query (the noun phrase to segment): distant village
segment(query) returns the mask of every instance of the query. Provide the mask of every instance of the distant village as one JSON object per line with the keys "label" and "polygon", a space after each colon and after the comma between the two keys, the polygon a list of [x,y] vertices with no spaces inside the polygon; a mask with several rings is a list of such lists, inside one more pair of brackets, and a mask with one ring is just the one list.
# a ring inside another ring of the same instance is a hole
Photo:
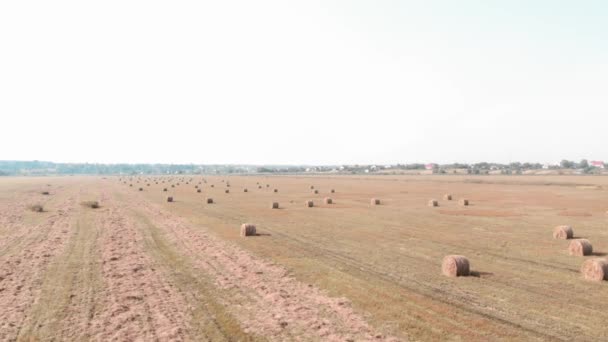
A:
{"label": "distant village", "polygon": [[345,165],[323,166],[257,165],[208,165],[186,164],[105,164],[83,163],[58,163],[38,161],[0,161],[0,176],[34,176],[57,175],[109,175],[166,174],[309,174],[313,173],[342,174],[360,174],[395,175],[399,174],[422,175],[565,175],[608,174],[604,161],[592,161],[582,160],[578,162],[563,160],[558,164],[523,163],[517,162],[506,164],[484,162],[471,164],[458,163],[450,164],[424,163],[381,165]]}

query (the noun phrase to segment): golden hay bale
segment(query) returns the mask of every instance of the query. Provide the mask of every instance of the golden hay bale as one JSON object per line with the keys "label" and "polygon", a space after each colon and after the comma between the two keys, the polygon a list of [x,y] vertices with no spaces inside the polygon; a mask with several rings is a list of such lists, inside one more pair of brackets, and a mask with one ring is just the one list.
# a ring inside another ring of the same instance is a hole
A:
{"label": "golden hay bale", "polygon": [[278,209],[279,207],[279,203],[277,202],[272,202],[271,207],[271,209]]}
{"label": "golden hay bale", "polygon": [[142,189],[140,186],[139,191],[143,191],[143,187]]}
{"label": "golden hay bale", "polygon": [[325,198],[324,199],[324,203],[327,204],[332,204],[333,202],[332,198],[327,197]]}
{"label": "golden hay bale", "polygon": [[214,184],[209,185],[212,187],[214,187]]}
{"label": "golden hay bale", "polygon": [[584,279],[593,281],[597,281],[608,280],[608,260],[599,258],[591,259],[585,261],[582,265],[581,269],[581,273]]}
{"label": "golden hay bale", "polygon": [[564,225],[556,227],[555,228],[553,233],[553,237],[556,239],[569,239],[573,238],[573,231],[572,227]]}
{"label": "golden hay bale", "polygon": [[195,188],[198,188],[198,185],[195,185]]}
{"label": "golden hay bale", "polygon": [[242,224],[240,230],[240,235],[241,237],[252,236],[256,235],[256,226],[252,224],[246,223],[244,224]]}
{"label": "golden hay bale", "polygon": [[242,190],[244,191],[242,192],[248,192],[248,189],[246,188]]}
{"label": "golden hay bale", "polygon": [[262,186],[260,185],[259,184],[258,189],[262,189]]}
{"label": "golden hay bale", "polygon": [[316,190],[313,190],[314,195],[315,194],[318,194],[319,193],[318,190],[314,189]]}
{"label": "golden hay bale", "polygon": [[164,187],[163,192],[167,192],[168,191],[166,187],[165,189]]}
{"label": "golden hay bale", "polygon": [[228,188],[227,190],[226,188],[225,193],[228,194],[229,192]]}
{"label": "golden hay bale", "polygon": [[132,184],[128,185],[131,187],[134,185]]}
{"label": "golden hay bale", "polygon": [[570,242],[568,249],[570,255],[579,256],[584,256],[589,255],[593,252],[592,246],[589,240],[585,239],[575,239]]}
{"label": "golden hay bale", "polygon": [[335,189],[331,189],[330,191],[331,193],[335,193]]}
{"label": "golden hay bale", "polygon": [[305,202],[305,205],[308,207],[313,207],[314,205],[313,201],[311,200],[309,200]]}
{"label": "golden hay bale", "polygon": [[269,184],[266,184],[266,187],[269,188]]}
{"label": "golden hay bale", "polygon": [[468,259],[466,257],[459,255],[449,255],[444,258],[442,264],[442,274],[449,277],[468,276],[470,272],[470,267]]}
{"label": "golden hay bale", "polygon": [[313,184],[312,186],[311,184],[310,189],[313,190],[314,188]]}
{"label": "golden hay bale", "polygon": [[275,193],[278,193],[278,189],[274,188],[276,189],[273,189],[274,194]]}
{"label": "golden hay bale", "polygon": [[172,184],[171,187],[174,188],[176,186]]}
{"label": "golden hay bale", "polygon": [[439,205],[438,201],[434,199],[432,199],[428,201],[428,206],[431,207],[438,207]]}
{"label": "golden hay bale", "polygon": [[452,199],[452,195],[450,194],[445,194],[443,198],[445,199],[443,200],[451,201]]}
{"label": "golden hay bale", "polygon": [[169,196],[168,198],[167,196],[167,202],[173,202],[173,197]]}
{"label": "golden hay bale", "polygon": [[374,198],[372,198],[371,201],[371,205],[380,205],[381,201],[380,203],[380,199]]}
{"label": "golden hay bale", "polygon": [[42,205],[38,204],[36,204],[28,206],[28,209],[34,212],[44,212],[44,209]]}
{"label": "golden hay bale", "polygon": [[213,201],[213,198],[206,198],[206,202],[209,204],[215,203]]}
{"label": "golden hay bale", "polygon": [[469,203],[468,199],[460,199],[459,202],[460,205],[464,206],[468,206],[469,204]]}
{"label": "golden hay bale", "polygon": [[201,189],[197,189],[197,193],[201,193]]}
{"label": "golden hay bale", "polygon": [[85,201],[80,203],[82,204],[80,205],[94,209],[96,209],[100,207],[99,203],[96,201]]}

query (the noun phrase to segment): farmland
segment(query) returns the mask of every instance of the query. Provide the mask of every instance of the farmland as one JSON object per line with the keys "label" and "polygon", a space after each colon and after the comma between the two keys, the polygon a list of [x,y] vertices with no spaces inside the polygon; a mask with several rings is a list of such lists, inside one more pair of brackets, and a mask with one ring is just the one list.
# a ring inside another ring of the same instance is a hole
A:
{"label": "farmland", "polygon": [[[451,340],[455,341],[522,340],[554,341],[567,340],[595,341],[608,339],[608,282],[591,282],[581,279],[579,270],[584,260],[608,254],[608,178],[592,176],[185,176],[97,177],[0,177],[0,322],[0,340],[251,340]],[[554,226],[572,225],[575,238],[587,238],[593,245],[593,256],[579,257],[568,255],[568,241],[551,238]],[[452,278],[441,275],[441,259],[448,254],[466,255],[471,264],[471,276]],[[255,224],[257,236],[241,237],[238,230],[243,223]],[[81,205],[84,201],[99,201],[99,209]],[[42,205],[43,212],[30,211],[31,205]],[[438,207],[428,206],[430,199],[437,199]],[[372,198],[380,199],[380,205],[369,205]],[[443,199],[446,193],[454,196],[451,201]],[[469,206],[458,205],[466,197]]]}

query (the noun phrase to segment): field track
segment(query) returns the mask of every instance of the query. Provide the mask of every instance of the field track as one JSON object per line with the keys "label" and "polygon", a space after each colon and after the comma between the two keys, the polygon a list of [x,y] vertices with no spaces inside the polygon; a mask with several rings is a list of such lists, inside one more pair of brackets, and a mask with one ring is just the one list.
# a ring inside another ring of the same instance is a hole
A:
{"label": "field track", "polygon": [[[595,341],[608,339],[608,284],[582,281],[578,272],[585,257],[572,257],[566,253],[567,242],[551,239],[552,227],[561,224],[573,225],[576,237],[591,239],[596,257],[608,254],[608,181],[601,177],[415,177],[393,176],[369,177],[205,177],[201,194],[195,190],[202,176],[176,176],[184,179],[174,188],[156,181],[129,179],[133,187],[118,181],[118,177],[0,178],[0,308],[0,340],[134,340],[283,341],[287,340],[340,341],[350,340],[557,341]],[[465,254],[472,263],[472,277],[453,279],[440,276],[441,258],[448,254]],[[257,225],[259,236],[239,238],[238,226],[247,221]],[[100,201],[101,209],[90,209],[79,204],[90,199]],[[44,213],[28,211],[29,204],[43,204]],[[456,201],[463,196],[471,201],[471,207],[460,207]],[[426,207],[426,202],[433,197],[441,202],[439,208]],[[383,200],[380,206],[369,206],[372,196]],[[454,194],[454,201],[442,201],[444,193]],[[272,201],[280,202],[280,209],[269,209]],[[304,207],[305,200],[314,200],[314,208]],[[323,204],[323,197],[331,197],[335,204]],[[205,197],[213,197],[215,204],[205,204]],[[229,180],[231,193],[223,192]],[[176,202],[165,202],[170,194]],[[309,185],[320,191],[314,195]]]}

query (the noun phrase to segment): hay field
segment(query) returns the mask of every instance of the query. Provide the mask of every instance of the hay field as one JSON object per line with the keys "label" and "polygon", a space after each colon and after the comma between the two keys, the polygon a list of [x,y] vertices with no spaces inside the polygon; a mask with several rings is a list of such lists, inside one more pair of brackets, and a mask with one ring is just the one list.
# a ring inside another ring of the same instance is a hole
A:
{"label": "hay field", "polygon": [[[608,339],[608,283],[581,280],[580,269],[583,261],[608,254],[608,178],[564,176],[471,177],[461,176],[268,176],[193,176],[147,177],[136,178],[96,177],[0,178],[0,308],[0,340],[212,340],[299,340],[524,341],[596,341]],[[572,225],[575,238],[586,238],[593,244],[592,256],[570,256],[568,250],[569,241],[553,239],[553,228],[559,225]],[[465,255],[471,264],[471,277],[449,278],[441,275],[441,259],[450,254]],[[255,224],[257,236],[239,237],[242,223]],[[85,201],[99,201],[100,208],[94,209],[80,204]],[[27,209],[34,204],[43,205],[43,213]],[[438,199],[438,207],[427,206],[430,199]],[[469,199],[469,206],[458,205],[461,198]],[[380,200],[380,205],[370,205],[372,197]],[[452,201],[444,200],[444,194],[452,194]],[[279,202],[279,209],[272,209],[272,202]]]}

